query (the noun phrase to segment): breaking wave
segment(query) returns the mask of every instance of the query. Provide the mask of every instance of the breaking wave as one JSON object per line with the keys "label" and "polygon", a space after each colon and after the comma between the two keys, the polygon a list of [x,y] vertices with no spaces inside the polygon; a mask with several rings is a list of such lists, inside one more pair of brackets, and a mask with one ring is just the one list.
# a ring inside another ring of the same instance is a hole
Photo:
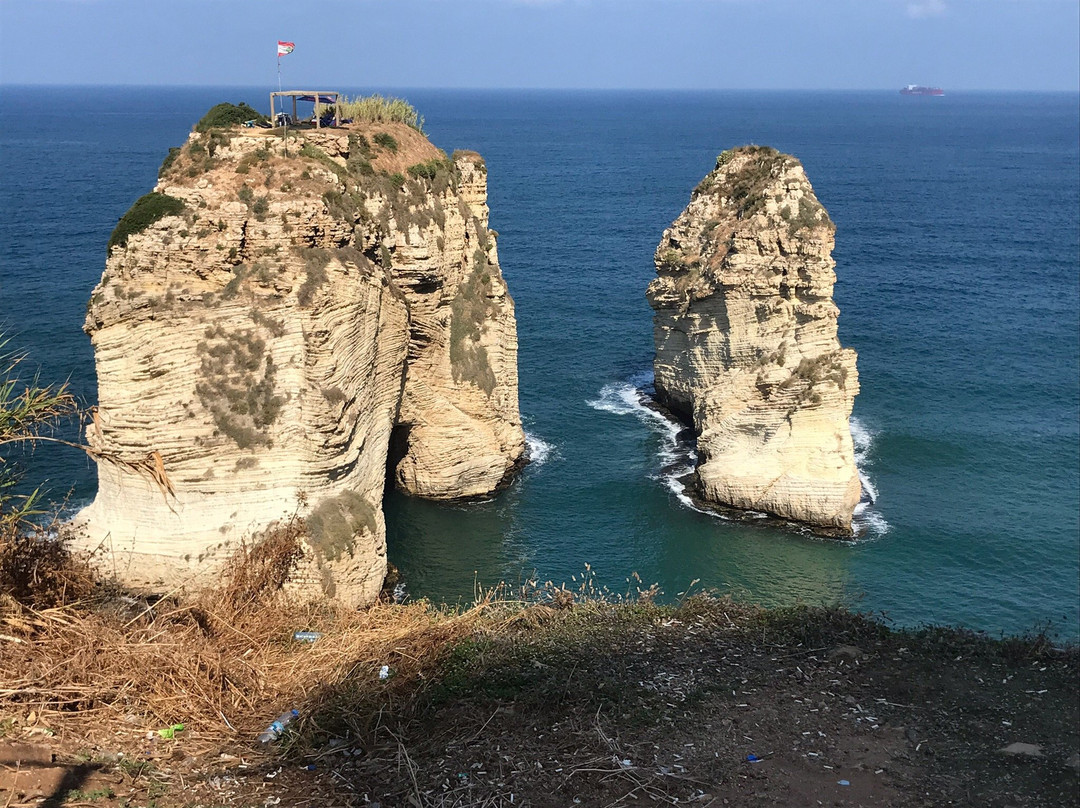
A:
{"label": "breaking wave", "polygon": [[552,455],[555,449],[554,445],[527,431],[525,432],[526,450],[526,456],[530,463],[535,466],[543,465]]}
{"label": "breaking wave", "polygon": [[714,516],[724,517],[718,514],[699,508],[686,491],[685,478],[694,471],[697,463],[697,456],[694,443],[690,430],[676,419],[657,408],[654,396],[653,375],[650,370],[633,375],[625,382],[604,385],[596,399],[586,401],[587,405],[597,410],[620,415],[633,415],[661,438],[661,445],[658,454],[661,469],[649,476],[662,482],[678,499],[687,508]]}
{"label": "breaking wave", "polygon": [[871,459],[871,450],[877,434],[857,418],[853,417],[849,420],[854,447],[854,456],[862,490],[861,498],[854,512],[853,526],[857,537],[875,536],[879,537],[890,531],[890,526],[876,506],[878,499],[878,491],[870,475]]}

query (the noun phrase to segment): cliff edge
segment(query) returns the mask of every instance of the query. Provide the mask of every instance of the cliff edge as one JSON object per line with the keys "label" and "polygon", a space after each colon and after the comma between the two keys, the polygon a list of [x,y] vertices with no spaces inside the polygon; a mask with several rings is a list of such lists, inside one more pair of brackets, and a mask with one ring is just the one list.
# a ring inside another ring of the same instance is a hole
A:
{"label": "cliff edge", "polygon": [[757,510],[849,534],[861,491],[849,423],[858,384],[855,350],[840,347],[837,337],[838,308],[833,301],[835,227],[816,196],[798,159],[767,147],[749,146],[722,152],[715,168],[693,191],[689,205],[664,233],[655,255],[656,275],[646,294],[654,311],[655,383],[658,401],[694,427],[698,437],[697,495],[707,503]]}
{"label": "cliff edge", "polygon": [[[342,128],[288,132],[226,127],[193,132],[183,147],[169,151],[154,192],[139,199],[113,232],[104,273],[90,300],[85,328],[93,341],[100,400],[87,440],[119,462],[100,462],[98,497],[76,518],[87,545],[105,550],[105,564],[129,584],[159,586],[207,578],[225,546],[270,528],[294,513],[307,518],[308,534],[300,584],[357,605],[375,598],[385,578],[385,530],[381,506],[387,474],[407,493],[442,500],[492,493],[523,463],[525,444],[518,409],[515,312],[499,267],[495,233],[487,228],[486,166],[475,152],[446,157],[416,129],[400,123],[356,123]],[[149,478],[124,465],[157,452],[175,493],[167,498]]]}

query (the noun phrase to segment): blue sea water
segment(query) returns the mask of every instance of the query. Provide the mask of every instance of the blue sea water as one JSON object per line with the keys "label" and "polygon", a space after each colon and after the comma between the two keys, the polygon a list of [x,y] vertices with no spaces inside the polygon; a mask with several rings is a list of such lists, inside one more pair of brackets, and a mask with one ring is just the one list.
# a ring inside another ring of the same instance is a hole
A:
{"label": "blue sea water", "polygon": [[[485,504],[443,505],[387,496],[389,557],[402,568],[409,594],[454,602],[471,598],[475,586],[532,578],[569,583],[589,563],[601,583],[622,592],[633,572],[673,596],[693,582],[768,604],[849,600],[903,624],[954,622],[994,633],[1023,631],[1047,620],[1064,639],[1080,637],[1080,118],[1076,95],[959,93],[940,98],[905,98],[894,92],[797,93],[463,92],[407,91],[439,147],[478,149],[488,160],[492,227],[499,231],[500,260],[518,308],[521,407],[536,460],[513,486]],[[764,523],[726,521],[689,508],[672,479],[689,457],[671,425],[642,406],[652,355],[651,317],[644,296],[656,242],[723,148],[754,141],[797,155],[838,228],[836,251],[841,341],[858,351],[861,382],[854,423],[866,485],[877,494],[853,543],[822,540]],[[0,327],[40,365],[43,381],[66,381],[88,404],[96,397],[92,353],[81,328],[86,301],[102,270],[109,231],[134,199],[152,187],[161,159],[210,105],[226,99],[266,106],[264,90],[253,88],[2,88],[0,96]],[[74,452],[44,448],[23,459],[33,483],[46,480],[54,496],[86,501],[94,493],[94,469]]]}

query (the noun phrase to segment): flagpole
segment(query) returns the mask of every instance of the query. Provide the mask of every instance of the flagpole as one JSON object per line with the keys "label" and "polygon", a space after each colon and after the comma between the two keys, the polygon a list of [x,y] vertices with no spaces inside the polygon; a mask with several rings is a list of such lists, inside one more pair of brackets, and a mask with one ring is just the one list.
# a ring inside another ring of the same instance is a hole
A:
{"label": "flagpole", "polygon": [[[283,130],[284,153],[287,158],[288,156],[288,119],[286,119]],[[282,90],[280,64],[280,46],[277,47],[277,68],[278,88],[279,94]],[[272,121],[272,125],[276,125],[276,121]]]}

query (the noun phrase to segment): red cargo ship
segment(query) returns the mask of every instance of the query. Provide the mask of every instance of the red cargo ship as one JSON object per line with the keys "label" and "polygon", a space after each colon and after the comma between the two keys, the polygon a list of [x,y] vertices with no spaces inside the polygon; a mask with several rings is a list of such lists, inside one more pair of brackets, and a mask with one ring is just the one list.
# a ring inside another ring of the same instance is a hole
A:
{"label": "red cargo ship", "polygon": [[908,85],[899,91],[903,95],[938,96],[943,96],[945,92],[941,88],[916,85]]}

